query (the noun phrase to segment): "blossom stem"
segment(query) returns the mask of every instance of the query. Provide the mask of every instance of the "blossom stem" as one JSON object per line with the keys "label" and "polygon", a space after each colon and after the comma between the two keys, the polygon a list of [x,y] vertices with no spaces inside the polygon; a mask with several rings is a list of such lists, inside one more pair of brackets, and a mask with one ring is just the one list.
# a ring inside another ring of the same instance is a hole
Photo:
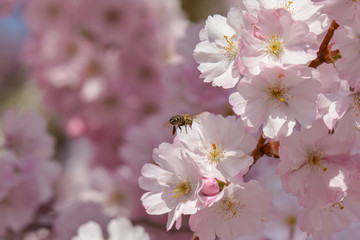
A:
{"label": "blossom stem", "polygon": [[279,154],[278,150],[280,145],[279,142],[280,141],[272,141],[270,140],[269,142],[265,144],[263,148],[264,154],[270,157],[279,158]]}
{"label": "blossom stem", "polygon": [[279,141],[271,141],[271,140],[267,143],[265,145],[266,139],[267,138],[263,138],[263,134],[261,134],[257,144],[255,148],[252,152],[251,155],[254,159],[254,160],[253,164],[249,167],[249,169],[256,163],[258,159],[262,157],[264,155],[266,155],[270,157],[279,158],[279,152],[278,154],[279,145],[280,147]]}
{"label": "blossom stem", "polygon": [[263,138],[263,134],[261,134],[261,135],[256,146],[256,148],[252,151],[251,155],[254,159],[254,161],[253,165],[255,164],[258,159],[264,155],[264,146],[266,139],[267,138]]}
{"label": "blossom stem", "polygon": [[339,26],[339,24],[337,24],[335,20],[332,20],[331,26],[329,27],[328,31],[321,44],[317,53],[317,58],[312,61],[309,65],[309,67],[316,68],[320,65],[325,62],[327,63],[331,63],[331,52],[328,47],[330,41],[333,36],[335,31]]}

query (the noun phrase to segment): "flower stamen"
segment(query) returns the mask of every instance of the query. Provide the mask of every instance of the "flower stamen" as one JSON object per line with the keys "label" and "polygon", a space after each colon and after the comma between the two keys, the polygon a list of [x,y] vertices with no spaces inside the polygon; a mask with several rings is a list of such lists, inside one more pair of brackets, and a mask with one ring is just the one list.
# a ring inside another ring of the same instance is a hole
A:
{"label": "flower stamen", "polygon": [[218,147],[213,143],[211,148],[210,150],[207,154],[207,158],[210,163],[217,165],[221,160],[224,156],[224,151],[219,147]]}
{"label": "flower stamen", "polygon": [[288,93],[288,89],[282,86],[279,83],[269,87],[265,90],[268,97],[264,100],[266,100],[270,99],[273,103],[278,104],[279,104],[279,107],[284,106],[288,106],[287,98],[286,96]]}
{"label": "flower stamen", "polygon": [[190,183],[187,179],[180,179],[179,182],[178,182],[175,184],[173,186],[174,189],[172,193],[173,193],[172,197],[175,198],[183,197],[187,197],[191,195],[192,189]]}
{"label": "flower stamen", "polygon": [[327,171],[327,167],[323,167],[323,164],[325,164],[328,162],[324,161],[324,154],[323,154],[320,152],[311,150],[307,152],[306,159],[308,166],[309,166],[314,169],[319,168],[324,172]]}
{"label": "flower stamen", "polygon": [[281,3],[273,9],[283,8],[286,9],[293,17],[295,14],[295,10],[292,4],[293,4],[293,1],[289,1],[286,3]]}
{"label": "flower stamen", "polygon": [[224,36],[223,46],[221,46],[223,52],[225,57],[225,60],[233,61],[236,57],[238,53],[238,45],[239,43],[235,35],[229,37],[225,35]]}
{"label": "flower stamen", "polygon": [[273,35],[265,40],[265,43],[266,53],[270,55],[273,59],[274,60],[279,61],[281,58],[284,52],[284,45],[283,40],[280,35],[273,34]]}
{"label": "flower stamen", "polygon": [[225,220],[229,220],[233,218],[238,216],[242,211],[242,210],[245,206],[245,204],[241,203],[241,202],[234,199],[233,197],[229,196],[230,197],[226,197],[223,201],[222,199],[220,207],[223,211],[223,213],[222,215],[224,219]]}

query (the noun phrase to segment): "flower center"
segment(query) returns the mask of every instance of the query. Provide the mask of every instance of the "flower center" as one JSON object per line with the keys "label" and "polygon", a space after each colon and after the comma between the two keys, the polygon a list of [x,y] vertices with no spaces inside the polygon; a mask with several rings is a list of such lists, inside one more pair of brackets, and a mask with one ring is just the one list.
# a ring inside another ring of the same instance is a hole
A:
{"label": "flower center", "polygon": [[183,197],[187,197],[190,196],[192,191],[190,183],[187,179],[180,179],[177,183],[172,186],[173,190],[174,189],[172,193],[173,193],[172,197],[175,198]]}
{"label": "flower center", "polygon": [[222,215],[224,220],[229,220],[238,216],[242,211],[242,210],[245,206],[245,204],[244,204],[239,201],[235,200],[232,196],[229,196],[220,202],[220,207],[222,211]]}
{"label": "flower center", "polygon": [[224,152],[220,146],[217,147],[215,144],[212,144],[212,146],[208,153],[206,155],[209,162],[215,165],[217,165],[221,160],[224,156]]}
{"label": "flower center", "polygon": [[234,35],[230,37],[224,35],[224,38],[223,43],[221,47],[223,49],[220,51],[224,53],[225,60],[233,61],[236,57],[238,53],[238,45],[239,43],[237,37]]}
{"label": "flower center", "polygon": [[271,58],[272,56],[273,60],[279,61],[281,58],[284,52],[284,45],[283,40],[280,35],[273,34],[270,38],[269,36],[265,41],[266,54],[267,53]]}
{"label": "flower center", "polygon": [[320,169],[325,172],[327,169],[327,167],[323,167],[323,165],[327,165],[327,163],[328,162],[324,161],[324,156],[325,154],[318,151],[315,151],[311,150],[307,152],[306,159],[308,166],[309,166],[313,169]]}
{"label": "flower center", "polygon": [[344,209],[344,205],[342,201],[338,201],[340,202],[337,202],[331,205],[333,206],[330,207],[335,208],[342,210]]}
{"label": "flower center", "polygon": [[292,215],[290,215],[285,218],[285,222],[288,226],[292,228],[297,224],[297,220],[296,216]]}
{"label": "flower center", "polygon": [[277,104],[278,107],[287,106],[288,106],[287,98],[286,96],[288,93],[288,88],[285,87],[279,83],[274,84],[276,85],[270,86],[265,90],[267,97],[265,100],[266,100],[270,99],[272,103]]}
{"label": "flower center", "polygon": [[360,1],[356,0],[348,0],[347,3],[348,4],[354,7],[356,11],[360,6]]}

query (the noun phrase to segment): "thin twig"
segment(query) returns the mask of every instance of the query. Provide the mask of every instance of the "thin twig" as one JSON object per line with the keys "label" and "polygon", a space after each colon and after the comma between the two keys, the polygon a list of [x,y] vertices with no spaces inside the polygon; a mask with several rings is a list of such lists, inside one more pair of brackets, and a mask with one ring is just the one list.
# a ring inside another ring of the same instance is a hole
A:
{"label": "thin twig", "polygon": [[335,20],[333,20],[330,27],[329,27],[328,31],[321,44],[318,52],[317,53],[317,58],[312,61],[309,65],[309,67],[316,68],[320,65],[325,62],[327,63],[331,63],[332,62],[330,58],[331,53],[328,48],[329,44],[330,41],[333,36],[335,31],[339,26],[339,24],[337,24]]}
{"label": "thin twig", "polygon": [[252,164],[255,164],[258,159],[264,155],[264,153],[263,148],[266,140],[267,139],[263,138],[263,134],[262,133],[259,139],[255,149],[252,151],[251,155],[254,159],[254,163]]}

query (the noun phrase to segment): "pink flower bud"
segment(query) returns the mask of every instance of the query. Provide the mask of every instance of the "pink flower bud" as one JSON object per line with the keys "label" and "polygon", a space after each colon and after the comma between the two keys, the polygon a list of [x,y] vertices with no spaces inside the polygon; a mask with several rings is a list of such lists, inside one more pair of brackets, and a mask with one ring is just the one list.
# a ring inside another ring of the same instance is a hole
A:
{"label": "pink flower bud", "polygon": [[204,184],[201,191],[204,194],[208,196],[212,196],[216,195],[219,191],[220,189],[217,180],[214,178],[205,178],[204,180]]}

